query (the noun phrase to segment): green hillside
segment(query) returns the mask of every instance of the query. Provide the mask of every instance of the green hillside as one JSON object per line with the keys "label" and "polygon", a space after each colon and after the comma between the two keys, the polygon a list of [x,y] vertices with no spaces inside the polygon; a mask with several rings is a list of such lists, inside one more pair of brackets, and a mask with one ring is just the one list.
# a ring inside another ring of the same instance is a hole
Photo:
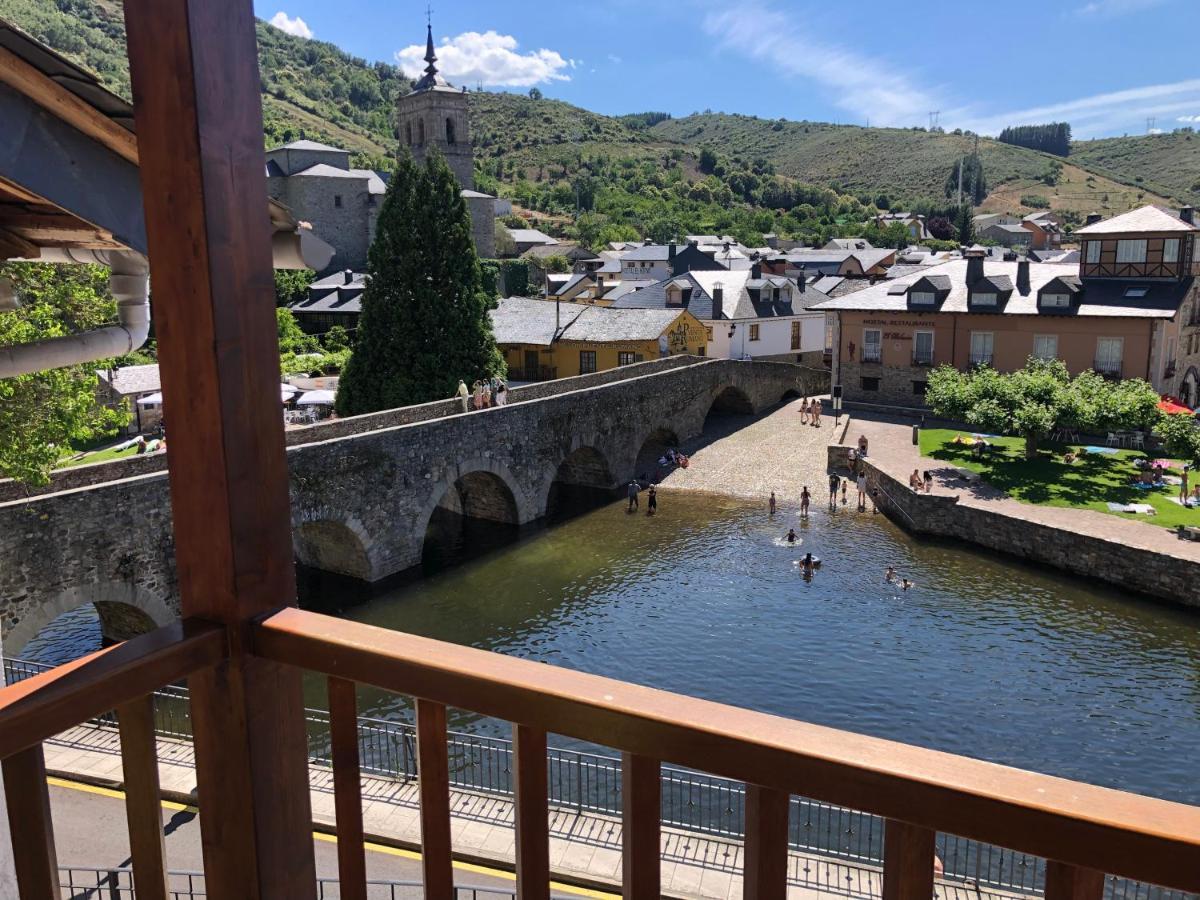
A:
{"label": "green hillside", "polygon": [[1131,184],[1193,204],[1200,203],[1200,136],[1189,129],[1165,134],[1100,139],[1074,142],[1071,148],[1071,161],[1094,172],[1108,175],[1115,180]]}

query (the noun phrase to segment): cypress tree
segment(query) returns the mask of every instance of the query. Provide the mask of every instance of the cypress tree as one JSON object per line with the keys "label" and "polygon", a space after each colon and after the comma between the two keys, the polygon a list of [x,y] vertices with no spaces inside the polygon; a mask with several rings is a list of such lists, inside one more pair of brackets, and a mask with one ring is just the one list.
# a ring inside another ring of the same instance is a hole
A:
{"label": "cypress tree", "polygon": [[451,397],[460,378],[469,384],[475,379],[505,374],[505,363],[495,344],[488,312],[492,302],[485,291],[471,233],[471,220],[456,179],[440,154],[430,153],[424,166],[418,166],[405,150],[392,177],[377,221],[375,238],[368,254],[368,281],[364,291],[355,349],[340,379],[336,407],[340,415],[354,415]]}

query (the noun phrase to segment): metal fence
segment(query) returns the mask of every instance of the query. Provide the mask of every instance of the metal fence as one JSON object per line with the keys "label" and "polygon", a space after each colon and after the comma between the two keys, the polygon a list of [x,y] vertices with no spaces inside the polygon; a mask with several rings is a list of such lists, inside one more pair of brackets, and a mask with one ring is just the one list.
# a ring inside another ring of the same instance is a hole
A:
{"label": "metal fence", "polygon": [[[101,868],[59,867],[60,887],[66,900],[136,900],[131,868]],[[421,882],[372,880],[367,882],[369,900],[419,900],[425,896]],[[190,900],[206,897],[204,874],[197,872],[170,872],[168,878],[170,900]],[[510,900],[516,896],[514,889],[456,885],[454,900]],[[317,883],[317,900],[340,900],[341,893],[339,881],[333,878],[318,878]],[[560,895],[552,895],[558,900]]]}
{"label": "metal fence", "polygon": [[[875,867],[882,866],[884,822],[881,817],[793,795],[790,804],[789,838],[791,849],[851,866]],[[744,834],[745,787],[741,782],[670,766],[662,766],[662,824],[698,834],[740,839]],[[1037,895],[1044,891],[1045,861],[1040,858],[953,835],[938,834],[936,846],[946,879],[981,889],[993,889],[1019,894]],[[549,800],[554,808],[617,817],[621,816],[621,759],[584,751],[550,748],[548,752]],[[506,739],[452,732],[448,733],[451,786],[467,793],[504,798],[512,797],[512,743]],[[415,725],[360,716],[358,730],[361,767],[364,774],[406,782],[416,778]],[[155,694],[155,729],[160,736],[189,740],[192,736],[187,689],[171,685]],[[1191,900],[1192,895],[1111,877],[1106,881],[1107,900]],[[311,762],[332,767],[328,712],[311,709],[306,711]],[[11,684],[51,667],[17,659],[4,659],[5,679]],[[115,728],[115,716],[109,713],[95,721]],[[455,815],[484,815],[465,807],[456,807]]]}

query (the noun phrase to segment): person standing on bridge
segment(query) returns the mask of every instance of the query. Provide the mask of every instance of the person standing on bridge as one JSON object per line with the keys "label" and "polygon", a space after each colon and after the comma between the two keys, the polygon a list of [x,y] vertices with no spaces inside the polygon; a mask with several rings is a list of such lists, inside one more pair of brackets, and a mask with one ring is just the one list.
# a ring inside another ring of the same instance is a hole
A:
{"label": "person standing on bridge", "polygon": [[508,390],[504,382],[498,380],[497,386],[494,395],[494,405],[499,406],[507,405],[508,399]]}
{"label": "person standing on bridge", "polygon": [[468,405],[469,391],[463,380],[459,379],[456,393],[459,399],[460,407],[460,411],[464,413],[468,412]]}

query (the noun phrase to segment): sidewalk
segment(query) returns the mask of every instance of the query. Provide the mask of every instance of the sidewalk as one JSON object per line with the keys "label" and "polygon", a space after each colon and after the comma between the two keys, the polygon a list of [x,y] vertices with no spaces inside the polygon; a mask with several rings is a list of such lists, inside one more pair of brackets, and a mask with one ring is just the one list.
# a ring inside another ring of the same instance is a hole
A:
{"label": "sidewalk", "polygon": [[[611,816],[551,808],[550,862],[555,879],[620,892],[622,822]],[[662,837],[662,894],[674,898],[742,898],[743,847],[739,842],[664,827]],[[508,798],[451,789],[452,845],[456,858],[511,869],[514,863],[513,805]],[[46,768],[52,775],[94,783],[121,784],[122,774],[118,735],[113,728],[85,723],[45,743]],[[362,777],[364,828],[368,840],[417,849],[420,843],[417,782],[366,776]],[[821,857],[791,852],[789,862],[789,898],[808,900],[822,895],[873,899],[881,895],[881,872],[877,867],[842,863]],[[192,746],[183,740],[158,738],[161,791],[172,799],[186,799],[196,789]],[[310,765],[310,780],[314,823],[320,830],[335,829],[332,770]],[[973,886],[939,882],[935,893],[939,900],[976,900],[1014,896],[977,890]]]}

